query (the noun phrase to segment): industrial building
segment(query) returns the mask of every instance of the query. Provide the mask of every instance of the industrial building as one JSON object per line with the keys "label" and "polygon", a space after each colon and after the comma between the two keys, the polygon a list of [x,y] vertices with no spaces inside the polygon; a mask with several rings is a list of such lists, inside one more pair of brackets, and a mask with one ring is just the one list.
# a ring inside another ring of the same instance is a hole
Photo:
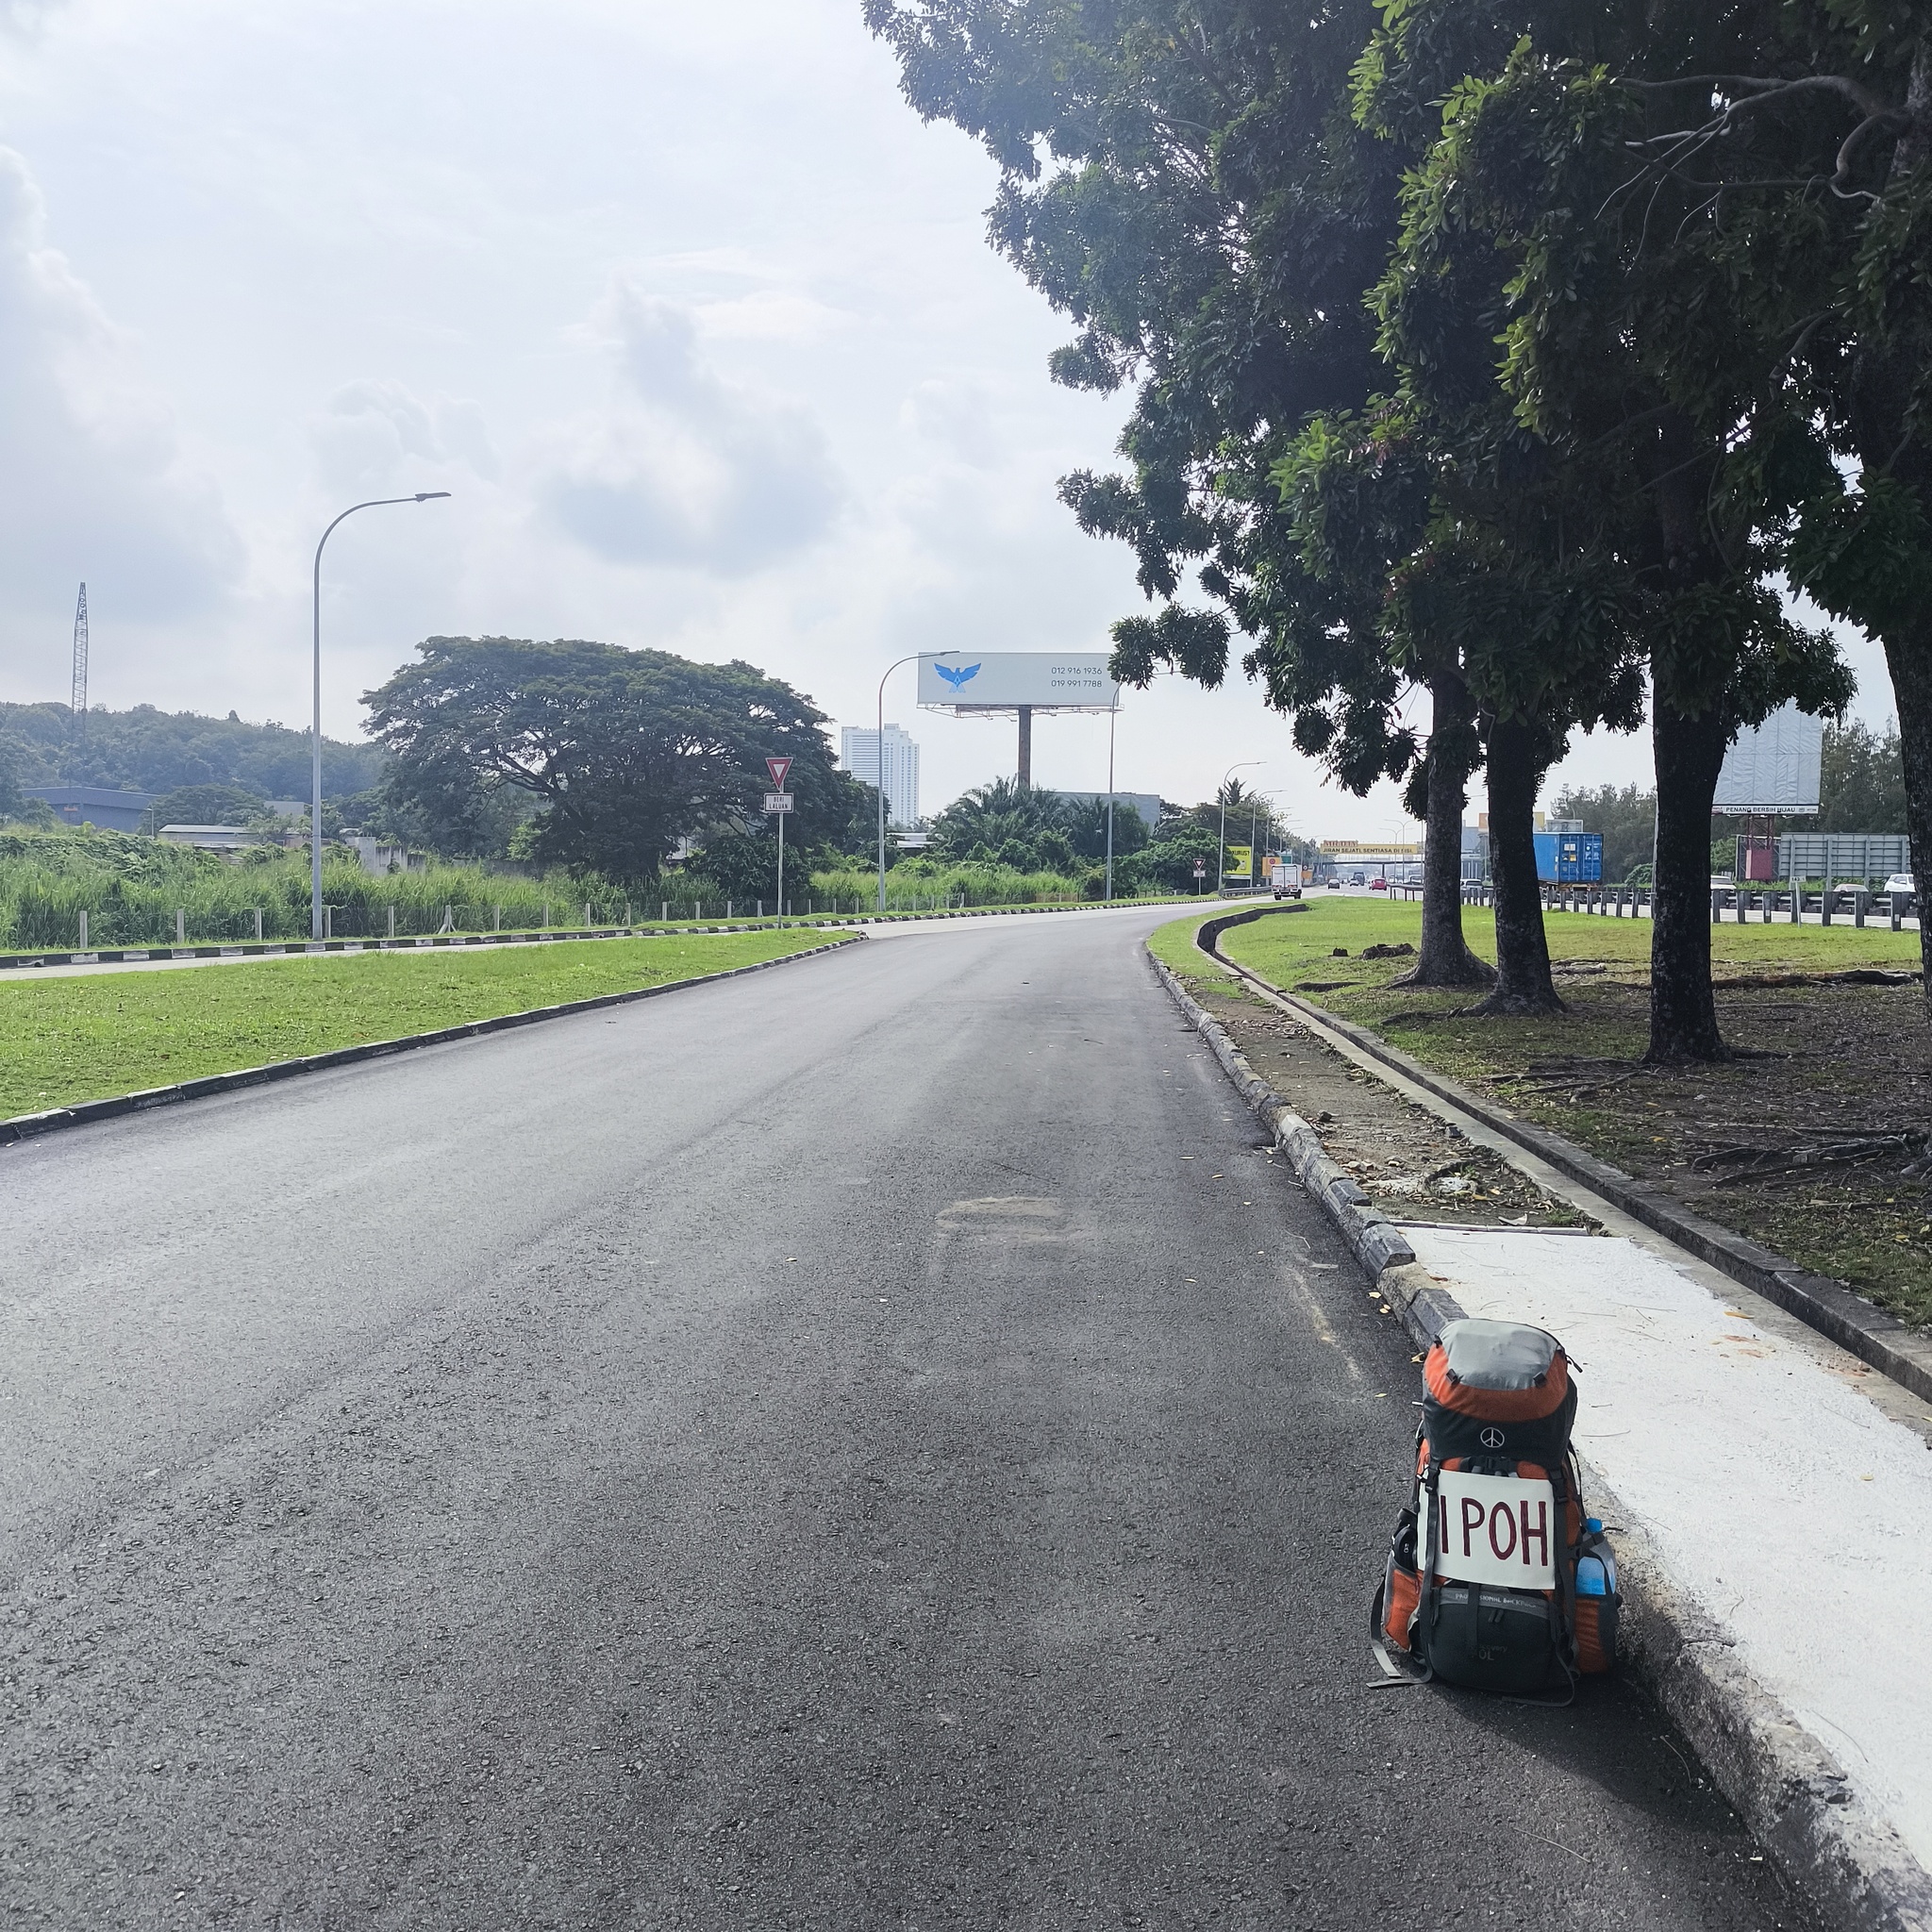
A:
{"label": "industrial building", "polygon": [[23,787],[24,795],[44,801],[65,824],[75,826],[91,824],[98,829],[132,833],[147,829],[146,815],[155,796],[142,791],[82,786]]}

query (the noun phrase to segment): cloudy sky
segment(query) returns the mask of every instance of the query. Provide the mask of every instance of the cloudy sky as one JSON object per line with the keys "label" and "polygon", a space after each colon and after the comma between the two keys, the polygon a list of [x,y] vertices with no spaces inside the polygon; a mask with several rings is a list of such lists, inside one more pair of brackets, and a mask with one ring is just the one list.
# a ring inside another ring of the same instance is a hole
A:
{"label": "cloudy sky", "polygon": [[[1124,406],[1054,388],[1043,364],[1067,330],[983,242],[992,169],[959,133],[917,122],[851,0],[0,0],[0,699],[65,698],[75,586],[89,582],[94,700],[306,722],[309,560],[322,525],[357,497],[447,489],[452,501],[364,512],[331,539],[325,579],[325,728],[357,736],[360,697],[431,633],[588,637],[757,663],[799,685],[840,723],[868,723],[884,666],[916,649],[1104,649],[1108,622],[1141,606],[1124,551],[1082,538],[1053,494],[1062,472],[1108,462]],[[1218,695],[1171,682],[1129,698],[1119,728],[1120,786],[1196,799],[1238,758],[1307,833],[1414,836],[1389,791],[1357,802],[1325,786],[1241,678]],[[909,667],[887,700],[923,742],[925,808],[1012,766],[1011,726],[912,713]],[[1054,718],[1036,727],[1036,779],[1073,789],[1105,784],[1105,723]],[[1585,741],[1557,776],[1649,781],[1642,739]],[[1859,647],[1860,712],[1881,721],[1891,708],[1880,658]]]}

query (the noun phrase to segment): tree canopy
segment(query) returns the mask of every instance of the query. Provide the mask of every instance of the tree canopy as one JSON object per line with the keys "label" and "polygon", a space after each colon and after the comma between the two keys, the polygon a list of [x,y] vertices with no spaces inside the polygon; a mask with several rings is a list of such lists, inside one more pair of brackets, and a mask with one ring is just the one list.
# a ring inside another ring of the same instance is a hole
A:
{"label": "tree canopy", "polygon": [[[184,786],[217,785],[236,788],[256,797],[308,798],[310,784],[310,740],[308,730],[188,712],[170,713],[141,704],[123,711],[93,708],[81,731],[65,704],[0,704],[0,758],[10,764],[17,783],[24,786],[85,785],[163,793]],[[383,760],[379,746],[324,739],[324,796],[338,797],[368,791],[378,783]]]}
{"label": "tree canopy", "polygon": [[[1140,682],[1164,665],[1215,684],[1236,631],[1252,641],[1243,664],[1291,720],[1295,742],[1352,789],[1415,771],[1409,807],[1429,818],[1429,879],[1451,889],[1466,774],[1487,762],[1504,975],[1495,1003],[1556,1004],[1536,898],[1530,814],[1541,775],[1576,724],[1633,728],[1648,700],[1658,791],[1651,1055],[1665,1059],[1723,1054],[1709,982],[1707,899],[1710,795],[1730,738],[1786,699],[1838,714],[1853,689],[1829,634],[1791,616],[1786,580],[1884,638],[1901,710],[1902,759],[1922,872],[1932,859],[1932,458],[1920,425],[1932,349],[1932,0],[1752,0],[1726,9],[1607,9],[1574,0],[1411,0],[1297,11],[1245,0],[869,0],[868,18],[898,52],[909,100],[979,137],[1003,170],[991,237],[1075,327],[1052,374],[1080,388],[1135,387],[1118,475],[1071,475],[1061,491],[1085,529],[1129,542],[1153,610],[1116,626],[1116,670]],[[1400,722],[1405,692],[1425,685],[1435,704],[1426,745]]]}
{"label": "tree canopy", "polygon": [[789,835],[804,845],[847,826],[871,793],[835,768],[822,713],[791,687],[742,662],[703,665],[666,653],[582,641],[431,638],[418,647],[420,658],[366,696],[373,732],[425,791],[467,784],[482,794],[505,786],[530,794],[538,808],[528,823],[527,850],[538,862],[565,864],[626,885],[653,882],[679,841],[711,828],[742,830],[763,823],[759,795],[770,787],[763,760],[776,755],[794,759],[788,785],[798,800]]}

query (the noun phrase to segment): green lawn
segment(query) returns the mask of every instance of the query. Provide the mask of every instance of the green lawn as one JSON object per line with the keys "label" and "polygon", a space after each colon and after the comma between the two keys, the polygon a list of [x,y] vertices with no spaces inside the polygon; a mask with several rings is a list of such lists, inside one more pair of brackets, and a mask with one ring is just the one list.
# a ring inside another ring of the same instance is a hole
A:
{"label": "green lawn", "polygon": [[229,964],[50,978],[23,974],[0,982],[0,1119],[201,1076],[708,974],[793,954],[825,941],[815,929],[796,928],[549,944],[468,952],[397,952],[262,958]]}
{"label": "green lawn", "polygon": [[[1367,944],[1420,942],[1420,903],[1341,897],[1316,892],[1304,901],[1307,913],[1272,917],[1228,930],[1222,943],[1229,956],[1281,985],[1313,976],[1380,988],[1401,969],[1388,961],[1361,961],[1356,957]],[[1856,930],[1848,922],[1825,927],[1727,924],[1711,928],[1716,973],[1788,969],[1812,973],[1874,965],[1916,970],[1920,941],[1916,932],[1892,933],[1881,924]],[[1651,922],[1552,912],[1544,917],[1553,961],[1604,962],[1640,976],[1648,973]],[[1198,918],[1159,928],[1152,942],[1157,955],[1176,971],[1219,971],[1191,942]],[[1493,961],[1493,920],[1488,911],[1471,907],[1464,911],[1464,932],[1474,951]],[[1346,1008],[1346,995],[1324,1002]],[[1332,957],[1337,947],[1348,949],[1348,959]]]}
{"label": "green lawn", "polygon": [[[1363,958],[1365,948],[1420,941],[1420,906],[1314,894],[1306,913],[1265,917],[1224,933],[1223,950],[1267,979],[1377,1033],[1408,1054],[1634,1174],[1667,1185],[1700,1210],[1867,1294],[1910,1322],[1932,1323],[1932,1199],[1924,1183],[1897,1177],[1883,1166],[1823,1170],[1814,1176],[1750,1186],[1713,1188],[1692,1163],[1714,1143],[1748,1137],[1798,1144],[1825,1131],[1885,1131],[1924,1119],[1915,1096],[1932,1082],[1932,1043],[1920,993],[1913,988],[1817,985],[1726,990],[1726,981],[1783,972],[1823,974],[1857,967],[1918,968],[1919,936],[1877,927],[1725,924],[1712,928],[1713,964],[1724,1037],[1747,1055],[1718,1066],[1647,1070],[1649,922],[1554,913],[1545,916],[1556,982],[1568,1010],[1532,1018],[1477,1017],[1462,1012],[1479,993],[1398,987],[1409,958]],[[1199,917],[1162,926],[1149,943],[1175,972],[1202,980],[1224,971],[1192,944]],[[1493,959],[1493,924],[1488,912],[1466,908],[1465,932],[1474,951]]]}

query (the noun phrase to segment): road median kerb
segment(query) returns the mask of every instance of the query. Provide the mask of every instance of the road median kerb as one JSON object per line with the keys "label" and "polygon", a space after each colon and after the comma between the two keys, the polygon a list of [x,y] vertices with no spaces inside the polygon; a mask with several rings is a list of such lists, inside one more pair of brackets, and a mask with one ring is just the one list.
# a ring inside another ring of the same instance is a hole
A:
{"label": "road median kerb", "polygon": [[1661,1187],[1633,1177],[1553,1131],[1525,1122],[1394,1047],[1372,1031],[1303,1000],[1220,953],[1216,941],[1228,922],[1213,921],[1203,926],[1197,942],[1223,966],[1320,1029],[1325,1029],[1528,1151],[1691,1254],[1789,1312],[1927,1402],[1932,1402],[1932,1341],[1840,1283],[1812,1274],[1786,1257],[1696,1213]]}
{"label": "road median kerb", "polygon": [[62,1129],[97,1123],[188,1100],[218,1094],[425,1047],[446,1043],[667,994],[810,958],[851,946],[867,937],[862,933],[842,934],[816,947],[714,973],[471,1022],[383,1041],[363,1043],[252,1068],[197,1077],[162,1087],[0,1121],[0,1145],[14,1144]]}
{"label": "road median kerb", "polygon": [[[1932,1932],[1932,1880],[1887,1821],[1866,1806],[1835,1757],[1733,1656],[1733,1640],[1670,1574],[1654,1536],[1583,1457],[1594,1507],[1616,1530],[1624,1607],[1621,1656],[1686,1735],[1719,1787],[1789,1876],[1834,1924],[1865,1932]],[[1400,1318],[1420,1349],[1465,1311],[1419,1262],[1406,1237],[1326,1153],[1317,1132],[1256,1073],[1226,1032],[1150,949],[1148,958],[1162,984],[1357,1259],[1376,1297]],[[1220,964],[1266,985],[1215,953]],[[1240,920],[1214,920],[1204,924],[1218,930]]]}

